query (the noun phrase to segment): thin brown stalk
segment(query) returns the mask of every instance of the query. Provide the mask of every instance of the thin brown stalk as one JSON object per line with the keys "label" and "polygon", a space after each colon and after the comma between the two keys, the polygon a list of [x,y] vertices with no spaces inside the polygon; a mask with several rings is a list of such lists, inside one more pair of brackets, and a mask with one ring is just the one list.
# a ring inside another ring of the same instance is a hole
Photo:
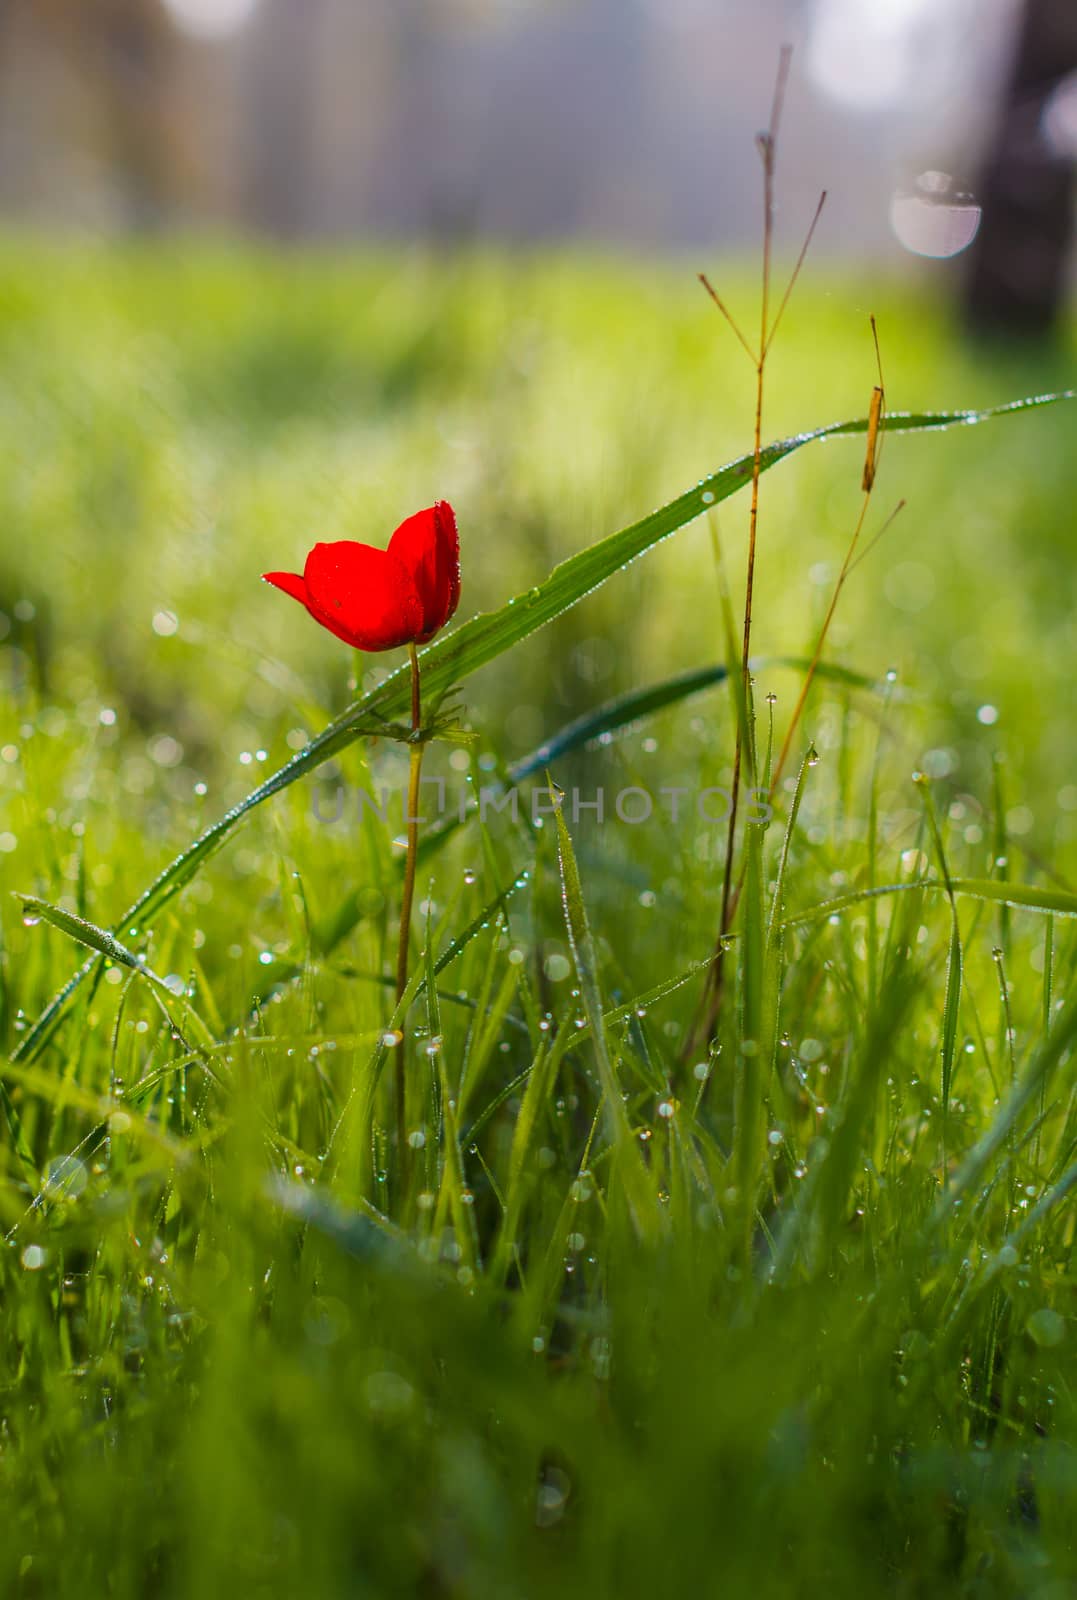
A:
{"label": "thin brown stalk", "polygon": [[759,358],[757,354],[751,347],[735,320],[704,272],[699,272],[697,276],[700,282],[726,321],[747,354],[754,368],[757,368]]}
{"label": "thin brown stalk", "polygon": [[773,323],[767,337],[765,355],[773,341],[798,279],[812,241],[814,233],[821,216],[827,197],[827,190],[821,192],[814,215]]}
{"label": "thin brown stalk", "polygon": [[758,138],[764,173],[764,206],[759,351],[756,361],[756,397],[753,436],[753,456],[741,663],[744,715],[738,718],[726,846],[719,931],[712,968],[711,995],[705,1031],[712,1031],[721,1005],[725,938],[730,924],[733,880],[733,861],[742,770],[747,763],[749,775],[754,778],[755,760],[751,721],[750,657],[762,444],[762,424],[770,308],[771,273],[774,226],[774,181],[778,135],[792,52],[787,45],[781,51],[770,118],[766,132]]}

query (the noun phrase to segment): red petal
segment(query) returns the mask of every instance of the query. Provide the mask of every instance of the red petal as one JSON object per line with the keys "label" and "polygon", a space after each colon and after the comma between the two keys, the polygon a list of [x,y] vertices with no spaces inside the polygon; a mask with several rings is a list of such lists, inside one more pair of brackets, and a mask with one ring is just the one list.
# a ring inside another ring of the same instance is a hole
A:
{"label": "red petal", "polygon": [[419,639],[423,626],[423,608],[408,571],[389,553],[351,540],[316,544],[307,557],[304,571],[307,607],[313,617],[340,638],[362,650],[376,652]]}
{"label": "red petal", "polygon": [[263,581],[277,587],[303,604],[307,605],[307,592],[305,580],[301,575],[283,572],[262,573]]}
{"label": "red petal", "polygon": [[389,543],[388,553],[399,560],[412,577],[422,608],[422,627],[416,642],[426,642],[452,617],[458,604],[460,589],[459,545],[455,516],[448,501],[437,501],[435,505],[411,516],[396,529]]}

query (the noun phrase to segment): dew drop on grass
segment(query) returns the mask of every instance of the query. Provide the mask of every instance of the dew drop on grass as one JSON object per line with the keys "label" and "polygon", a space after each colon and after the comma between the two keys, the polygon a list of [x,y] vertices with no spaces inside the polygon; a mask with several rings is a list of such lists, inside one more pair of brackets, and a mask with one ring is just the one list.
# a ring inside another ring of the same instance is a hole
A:
{"label": "dew drop on grass", "polygon": [[40,915],[27,909],[23,914],[22,919],[23,925],[27,927],[33,927],[38,925],[41,921]]}
{"label": "dew drop on grass", "polygon": [[465,885],[472,886],[476,881],[477,875],[473,868],[466,868],[463,874],[463,880]]}
{"label": "dew drop on grass", "polygon": [[274,958],[272,953],[268,951],[262,951],[259,956],[259,963],[263,965],[271,965]]}
{"label": "dew drop on grass", "polygon": [[408,1136],[408,1144],[411,1148],[416,1150],[424,1148],[426,1143],[426,1133],[421,1129],[414,1129]]}
{"label": "dew drop on grass", "polygon": [[403,1034],[398,1030],[386,1030],[381,1037],[381,1042],[384,1048],[389,1049],[395,1048],[403,1041]]}
{"label": "dew drop on grass", "polygon": [[669,1120],[674,1117],[676,1110],[676,1102],[672,1100],[667,1099],[660,1102],[657,1107],[657,1113],[662,1119]]}

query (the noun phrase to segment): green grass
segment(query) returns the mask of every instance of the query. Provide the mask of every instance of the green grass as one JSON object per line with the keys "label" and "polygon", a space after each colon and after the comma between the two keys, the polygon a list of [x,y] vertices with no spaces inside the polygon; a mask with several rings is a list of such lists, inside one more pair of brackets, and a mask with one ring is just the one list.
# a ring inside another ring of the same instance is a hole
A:
{"label": "green grass", "polygon": [[[887,435],[868,536],[900,496],[909,506],[849,582],[771,825],[754,829],[719,1029],[709,1049],[687,1047],[718,919],[725,828],[657,801],[659,789],[728,785],[734,732],[711,531],[702,517],[497,658],[467,641],[516,638],[552,567],[696,484],[750,447],[751,373],[688,271],[573,259],[267,258],[222,250],[93,252],[8,240],[0,253],[0,865],[0,1012],[5,1135],[0,1142],[0,1591],[22,1595],[600,1596],[869,1594],[1061,1597],[1076,1581],[1073,1188],[1077,1180],[1077,788],[1072,769],[1071,408],[1063,405],[940,433]],[[384,822],[357,795],[399,790],[406,759],[391,739],[342,739],[329,761],[258,806],[146,921],[120,919],[171,860],[366,693],[393,714],[395,657],[356,659],[256,577],[298,563],[315,537],[384,538],[406,513],[440,495],[455,503],[464,547],[462,618],[521,594],[517,608],[431,650],[430,684],[485,662],[456,692],[479,738],[426,756],[455,794],[530,756],[528,788],[550,771],[567,799],[539,828],[495,813],[428,838],[420,865],[409,1012],[392,1016],[400,811]],[[878,315],[891,410],[978,408],[1071,382],[1073,338],[1037,357],[974,350],[919,292],[814,273],[789,312],[770,373],[767,438],[865,413],[874,375],[866,312]],[[862,439],[808,445],[763,478],[755,639],[760,748],[782,735],[858,510]],[[654,794],[655,815],[637,827],[572,808],[600,787]],[[735,604],[742,579],[747,497],[733,493],[717,514]],[[395,1052],[409,1080],[407,1160],[392,1145]],[[98,956],[47,1036],[33,1025],[88,953]],[[748,304],[751,274],[731,267],[722,291]],[[595,550],[553,582],[578,591]]]}

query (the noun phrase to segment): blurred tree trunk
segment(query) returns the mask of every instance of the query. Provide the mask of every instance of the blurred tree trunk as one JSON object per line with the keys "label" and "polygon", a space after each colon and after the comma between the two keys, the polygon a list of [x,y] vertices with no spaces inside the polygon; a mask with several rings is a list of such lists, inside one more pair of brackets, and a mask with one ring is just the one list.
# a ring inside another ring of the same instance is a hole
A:
{"label": "blurred tree trunk", "polygon": [[69,0],[0,0],[0,63],[5,91],[16,98],[14,149],[6,157],[21,168],[28,193],[49,192],[54,180],[53,166],[62,169],[57,193],[86,181],[79,170],[83,162],[104,176],[97,186],[111,189],[111,200],[128,226],[155,227],[170,209],[183,184],[186,170],[186,141],[170,95],[178,40],[159,0],[94,0],[92,5]]}
{"label": "blurred tree trunk", "polygon": [[1071,154],[1052,149],[1043,131],[1043,113],[1053,91],[1077,66],[1077,0],[1025,0],[1018,30],[1015,56],[1002,110],[981,178],[980,195],[983,212],[980,230],[970,252],[965,301],[969,321],[977,330],[1035,336],[1049,332],[1062,305],[1074,215],[1074,162]]}
{"label": "blurred tree trunk", "polygon": [[175,179],[173,142],[166,89],[170,59],[175,40],[160,5],[143,0],[106,0],[91,12],[99,31],[96,39],[107,104],[107,139],[111,163],[123,182],[130,223],[140,229],[157,228],[167,213]]}
{"label": "blurred tree trunk", "polygon": [[316,124],[319,91],[318,40],[325,18],[324,0],[264,0],[255,22],[256,66],[251,110],[253,141],[250,165],[250,203],[256,225],[279,238],[297,238],[308,230],[316,214],[317,145]]}

